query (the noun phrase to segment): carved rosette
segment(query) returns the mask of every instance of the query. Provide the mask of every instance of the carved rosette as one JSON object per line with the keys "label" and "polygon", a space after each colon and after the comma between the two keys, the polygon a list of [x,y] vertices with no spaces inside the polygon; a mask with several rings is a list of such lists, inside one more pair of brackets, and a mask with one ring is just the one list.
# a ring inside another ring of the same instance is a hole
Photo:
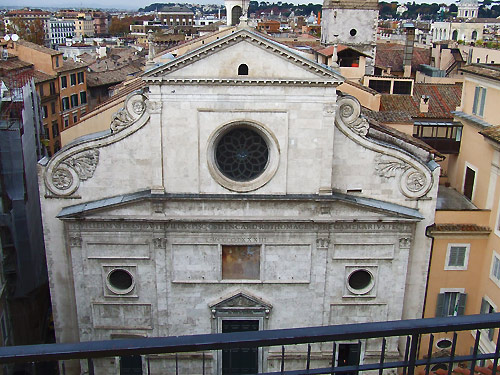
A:
{"label": "carved rosette", "polygon": [[147,105],[146,104],[146,97],[140,92],[135,92],[130,95],[126,99],[124,107],[112,116],[111,124],[110,127],[112,132],[115,133],[120,131],[130,126],[145,113]]}
{"label": "carved rosette", "polygon": [[99,151],[96,149],[89,149],[63,158],[49,167],[45,176],[45,183],[48,189],[55,195],[68,196],[78,189],[81,180],[84,181],[92,177],[99,161]]}
{"label": "carved rosette", "polygon": [[338,107],[336,115],[338,121],[342,122],[344,124],[354,132],[360,136],[364,136],[368,133],[369,125],[366,119],[360,116],[361,112],[361,107],[359,102],[353,97],[349,96],[339,98],[338,102]]}
{"label": "carved rosette", "polygon": [[379,154],[376,159],[376,171],[379,176],[385,179],[395,178],[398,174],[400,179],[400,190],[407,198],[419,198],[425,195],[431,187],[432,183],[432,177],[429,172],[418,169],[404,161],[393,158],[385,158]]}

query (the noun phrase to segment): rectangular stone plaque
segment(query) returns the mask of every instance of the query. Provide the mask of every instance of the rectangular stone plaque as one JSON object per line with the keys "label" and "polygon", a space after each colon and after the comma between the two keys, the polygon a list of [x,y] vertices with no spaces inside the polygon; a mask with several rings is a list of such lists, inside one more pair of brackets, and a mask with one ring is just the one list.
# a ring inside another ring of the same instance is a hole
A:
{"label": "rectangular stone plaque", "polygon": [[218,245],[214,244],[172,244],[172,256],[173,282],[191,282],[195,280],[204,281],[215,281],[220,279],[220,271],[221,257]]}
{"label": "rectangular stone plaque", "polygon": [[118,243],[96,242],[87,242],[84,246],[88,259],[120,259],[124,258],[131,259],[150,259],[150,243],[142,242],[135,243],[132,239],[130,242],[121,241]]}
{"label": "rectangular stone plaque", "polygon": [[279,245],[266,245],[265,249],[264,268],[264,272],[263,276],[265,282],[310,282],[311,262],[311,246],[307,244],[281,244]]}
{"label": "rectangular stone plaque", "polygon": [[95,328],[116,329],[152,329],[152,309],[150,304],[121,304],[99,303],[92,304],[93,323]]}
{"label": "rectangular stone plaque", "polygon": [[334,245],[333,256],[334,259],[394,259],[394,243],[369,243],[365,244],[351,243],[340,243]]}
{"label": "rectangular stone plaque", "polygon": [[330,304],[330,324],[334,325],[337,324],[346,324],[361,323],[379,321],[386,321],[388,316],[387,305],[384,303],[357,303],[353,304]]}

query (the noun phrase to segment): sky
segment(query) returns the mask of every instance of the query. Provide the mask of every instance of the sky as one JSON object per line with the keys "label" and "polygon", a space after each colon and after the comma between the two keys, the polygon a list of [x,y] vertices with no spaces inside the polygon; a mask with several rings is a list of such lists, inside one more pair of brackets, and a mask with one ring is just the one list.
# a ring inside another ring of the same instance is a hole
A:
{"label": "sky", "polygon": [[[94,8],[107,9],[111,8],[133,10],[149,5],[156,2],[160,3],[161,2],[182,2],[179,0],[103,0],[100,1],[94,0],[17,0],[15,6],[37,7],[72,8]],[[281,1],[297,4],[306,4],[310,3],[317,4],[322,4],[323,0],[283,0]],[[223,4],[224,0],[193,0],[192,3],[205,4]],[[433,2],[451,4],[456,2],[451,0],[415,0],[416,3],[420,3],[424,2],[431,3]],[[14,5],[12,0],[0,0],[0,8],[5,7],[10,7]],[[271,3],[279,0],[264,0]],[[399,0],[400,3],[405,3],[409,0],[405,1]],[[393,0],[384,0],[388,2]]]}

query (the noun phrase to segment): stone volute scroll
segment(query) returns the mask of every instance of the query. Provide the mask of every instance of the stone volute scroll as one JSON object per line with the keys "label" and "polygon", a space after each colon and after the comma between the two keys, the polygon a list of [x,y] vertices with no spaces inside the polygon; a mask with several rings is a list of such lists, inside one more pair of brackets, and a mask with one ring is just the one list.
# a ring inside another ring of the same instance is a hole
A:
{"label": "stone volute scroll", "polygon": [[133,123],[139,118],[143,115],[146,109],[146,101],[144,96],[141,92],[136,92],[127,98],[124,107],[112,116],[111,124],[110,127],[112,132],[116,132],[120,131],[129,126]]}
{"label": "stone volute scroll", "polygon": [[374,139],[369,134],[370,127],[368,121],[361,114],[361,106],[358,100],[352,96],[346,95],[339,98],[337,102],[338,106],[335,120],[336,127],[349,138],[353,141],[366,148],[379,153],[375,159],[377,175],[384,179],[388,179],[395,178],[399,179],[399,188],[402,194],[408,198],[413,199],[417,199],[426,195],[433,185],[433,177],[431,171],[424,163],[413,157],[409,153],[387,145]]}
{"label": "stone volute scroll", "polygon": [[80,185],[81,181],[85,181],[93,177],[100,159],[100,149],[108,145],[116,142],[130,135],[146,124],[149,119],[149,104],[145,95],[140,91],[136,91],[128,96],[122,109],[117,112],[113,117],[110,126],[111,130],[111,134],[99,135],[94,138],[78,141],[64,148],[53,156],[48,163],[44,173],[44,182],[49,194],[62,197],[70,197],[77,191]]}

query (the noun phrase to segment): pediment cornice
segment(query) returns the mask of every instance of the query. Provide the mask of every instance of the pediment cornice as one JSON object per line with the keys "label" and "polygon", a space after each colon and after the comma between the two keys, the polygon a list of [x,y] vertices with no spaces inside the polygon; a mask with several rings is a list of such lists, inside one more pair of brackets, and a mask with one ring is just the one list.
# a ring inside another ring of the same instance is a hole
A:
{"label": "pediment cornice", "polygon": [[[245,41],[250,43],[270,52],[278,55],[282,58],[313,73],[319,80],[308,80],[299,84],[311,84],[318,81],[329,81],[321,84],[328,84],[339,85],[345,80],[339,73],[326,66],[319,64],[300,55],[285,46],[264,37],[252,31],[245,29],[240,30],[190,52],[145,74],[143,78],[146,82],[155,82],[184,83],[181,81],[168,81],[168,74],[184,67],[238,43]],[[254,84],[288,84],[287,80],[279,79],[251,80],[229,79],[226,84],[231,84],[238,83],[243,84],[247,83]],[[215,79],[213,80],[205,80],[209,83],[224,83],[224,79]],[[204,83],[194,78],[193,78],[193,83]],[[297,85],[300,80],[295,80]]]}

